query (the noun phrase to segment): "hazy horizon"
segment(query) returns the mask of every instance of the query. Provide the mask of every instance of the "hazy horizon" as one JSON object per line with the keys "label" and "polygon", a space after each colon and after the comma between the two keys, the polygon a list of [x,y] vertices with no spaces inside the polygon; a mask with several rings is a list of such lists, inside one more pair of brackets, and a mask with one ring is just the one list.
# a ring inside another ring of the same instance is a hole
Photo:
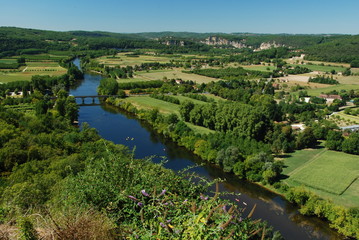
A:
{"label": "hazy horizon", "polygon": [[195,1],[183,0],[179,2],[170,2],[162,0],[154,0],[150,1],[140,0],[129,1],[125,0],[105,0],[100,2],[91,0],[79,0],[75,1],[65,0],[56,2],[36,0],[30,1],[20,0],[15,2],[0,0],[2,11],[0,18],[0,26],[6,26],[57,31],[74,31],[78,30],[89,31],[101,31],[121,33],[166,32],[227,33],[289,34],[348,34],[355,35],[359,34],[357,9],[359,9],[359,0],[344,0],[340,2],[333,0],[324,0],[292,2],[281,0],[273,2],[262,0],[249,1],[237,0],[229,0],[220,2],[212,0],[199,0]]}

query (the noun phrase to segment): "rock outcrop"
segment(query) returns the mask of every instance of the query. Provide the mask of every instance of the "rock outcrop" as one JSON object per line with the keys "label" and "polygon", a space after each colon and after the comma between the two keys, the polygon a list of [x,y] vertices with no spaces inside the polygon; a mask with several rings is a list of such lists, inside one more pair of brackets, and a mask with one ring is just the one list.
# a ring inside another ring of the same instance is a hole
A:
{"label": "rock outcrop", "polygon": [[217,45],[228,46],[232,46],[236,48],[245,48],[247,47],[244,40],[240,41],[233,41],[225,39],[220,37],[215,36],[211,36],[202,41],[201,42],[208,45]]}

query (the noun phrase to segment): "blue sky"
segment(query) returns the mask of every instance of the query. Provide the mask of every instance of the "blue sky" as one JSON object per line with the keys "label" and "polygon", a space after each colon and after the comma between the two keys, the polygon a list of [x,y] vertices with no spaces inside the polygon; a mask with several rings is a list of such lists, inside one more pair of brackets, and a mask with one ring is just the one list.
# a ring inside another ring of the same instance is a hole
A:
{"label": "blue sky", "polygon": [[96,30],[118,32],[184,31],[197,32],[243,32],[266,33],[307,33],[311,34],[322,33],[338,33],[359,34],[359,0],[237,0],[166,0],[44,0],[0,0],[0,26],[11,26],[40,29],[65,31],[72,30]]}

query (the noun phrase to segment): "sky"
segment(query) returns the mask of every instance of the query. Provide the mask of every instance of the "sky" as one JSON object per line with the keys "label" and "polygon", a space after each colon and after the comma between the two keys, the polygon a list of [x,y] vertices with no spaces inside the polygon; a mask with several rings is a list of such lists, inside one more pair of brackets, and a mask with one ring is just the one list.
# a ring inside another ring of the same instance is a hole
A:
{"label": "sky", "polygon": [[0,26],[11,26],[37,29],[61,31],[79,30],[94,31],[106,31],[124,33],[174,31],[201,32],[222,32],[226,33],[237,32],[266,33],[311,34],[331,33],[348,34],[359,34],[359,0],[222,0],[113,0],[17,0],[13,1],[5,0],[0,0]]}

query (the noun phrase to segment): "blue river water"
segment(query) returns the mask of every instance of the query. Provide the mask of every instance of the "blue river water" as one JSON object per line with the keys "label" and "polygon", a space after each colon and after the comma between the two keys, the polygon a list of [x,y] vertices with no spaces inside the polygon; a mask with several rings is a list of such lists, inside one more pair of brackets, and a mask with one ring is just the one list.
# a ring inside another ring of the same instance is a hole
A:
{"label": "blue river water", "polygon": [[[328,223],[316,217],[307,217],[300,214],[297,208],[280,196],[265,189],[257,185],[239,179],[233,175],[225,173],[220,169],[215,166],[204,163],[196,156],[182,147],[177,146],[176,144],[153,131],[150,126],[128,114],[111,106],[100,104],[98,99],[92,105],[92,98],[87,98],[83,105],[81,99],[77,100],[80,105],[79,116],[79,123],[87,122],[92,127],[96,129],[102,137],[117,144],[122,144],[127,146],[133,150],[136,158],[144,158],[151,157],[156,163],[165,159],[165,167],[177,171],[193,166],[189,171],[193,171],[197,174],[210,180],[220,178],[224,180],[220,185],[220,190],[226,192],[232,192],[240,194],[239,196],[229,195],[227,198],[231,199],[242,207],[247,209],[244,213],[244,217],[256,203],[256,210],[251,218],[266,220],[275,230],[279,230],[285,239],[303,240],[306,239],[342,239],[344,238],[329,228]],[[75,96],[92,95],[97,95],[97,87],[102,76],[93,74],[85,74],[84,80],[75,88],[70,91],[70,94]],[[79,60],[77,59],[73,62],[79,66]],[[200,166],[197,164],[205,164]]]}

